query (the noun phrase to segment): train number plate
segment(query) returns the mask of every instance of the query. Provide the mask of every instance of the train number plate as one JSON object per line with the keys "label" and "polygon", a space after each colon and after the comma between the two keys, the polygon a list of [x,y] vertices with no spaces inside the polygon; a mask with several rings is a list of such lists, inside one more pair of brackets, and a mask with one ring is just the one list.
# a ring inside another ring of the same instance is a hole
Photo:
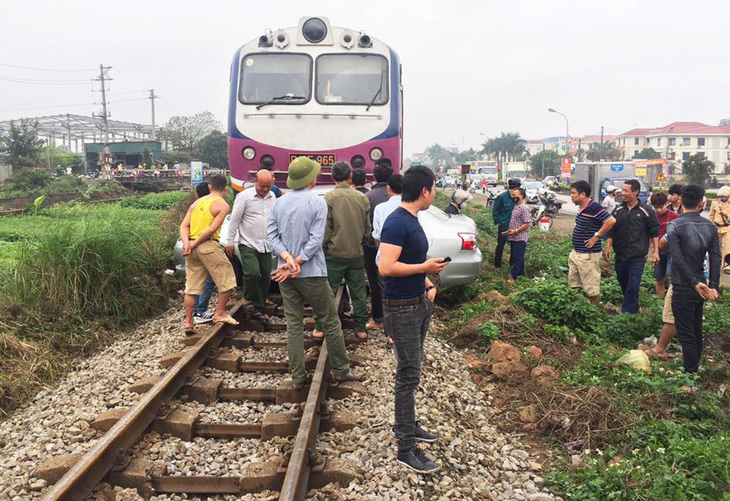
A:
{"label": "train number plate", "polygon": [[335,154],[329,153],[324,153],[320,154],[290,154],[290,162],[296,158],[300,156],[305,156],[317,162],[322,166],[332,166],[336,161]]}

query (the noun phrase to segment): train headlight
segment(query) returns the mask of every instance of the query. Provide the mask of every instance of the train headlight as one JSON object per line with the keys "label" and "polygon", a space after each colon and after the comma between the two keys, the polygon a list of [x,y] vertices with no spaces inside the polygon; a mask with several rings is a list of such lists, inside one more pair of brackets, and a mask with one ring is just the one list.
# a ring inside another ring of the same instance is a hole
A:
{"label": "train headlight", "polygon": [[383,151],[379,148],[375,147],[377,148],[373,148],[370,152],[370,158],[374,161],[376,161],[383,157]]}
{"label": "train headlight", "polygon": [[319,43],[323,41],[327,35],[327,26],[320,18],[310,18],[302,25],[302,33],[306,40],[311,43]]}
{"label": "train headlight", "polygon": [[256,154],[255,149],[251,147],[245,147],[242,152],[243,157],[247,160],[251,160],[255,158]]}
{"label": "train headlight", "polygon": [[357,155],[353,157],[352,156],[351,163],[350,161],[352,167],[355,168],[360,168],[364,167],[365,163],[365,159],[361,155]]}
{"label": "train headlight", "polygon": [[370,37],[363,32],[360,32],[359,38],[358,41],[358,46],[361,48],[371,48],[372,46],[372,41]]}
{"label": "train headlight", "polygon": [[268,170],[271,170],[275,164],[275,162],[274,158],[270,155],[263,155],[260,162],[261,163],[261,167]]}

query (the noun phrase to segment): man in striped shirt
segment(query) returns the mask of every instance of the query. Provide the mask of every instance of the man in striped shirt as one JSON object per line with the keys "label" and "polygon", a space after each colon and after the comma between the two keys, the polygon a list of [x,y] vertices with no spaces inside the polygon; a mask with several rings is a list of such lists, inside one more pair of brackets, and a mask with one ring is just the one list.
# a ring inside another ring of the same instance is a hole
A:
{"label": "man in striped shirt", "polygon": [[600,285],[601,273],[600,269],[601,245],[602,238],[615,224],[616,220],[606,209],[591,198],[591,185],[585,181],[577,181],[571,185],[571,201],[578,206],[578,212],[572,235],[573,249],[569,256],[569,273],[568,278],[569,286],[577,291],[583,290],[591,303],[598,303],[600,299]]}

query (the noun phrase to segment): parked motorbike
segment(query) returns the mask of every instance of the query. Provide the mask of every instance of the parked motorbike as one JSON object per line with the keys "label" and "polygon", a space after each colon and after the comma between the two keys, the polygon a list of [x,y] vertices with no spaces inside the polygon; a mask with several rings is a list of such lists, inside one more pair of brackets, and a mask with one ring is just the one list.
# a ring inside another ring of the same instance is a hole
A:
{"label": "parked motorbike", "polygon": [[546,194],[541,196],[541,200],[545,207],[545,215],[551,219],[557,216],[559,211],[562,207],[562,202],[558,201],[554,195],[550,194]]}
{"label": "parked motorbike", "polygon": [[491,190],[487,190],[487,198],[486,207],[490,207],[494,206],[496,199],[498,195],[494,192]]}

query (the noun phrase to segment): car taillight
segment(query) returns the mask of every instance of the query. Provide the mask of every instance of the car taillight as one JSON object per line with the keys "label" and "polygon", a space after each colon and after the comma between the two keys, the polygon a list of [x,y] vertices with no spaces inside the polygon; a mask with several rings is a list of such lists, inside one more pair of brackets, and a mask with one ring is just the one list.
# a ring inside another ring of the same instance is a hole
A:
{"label": "car taillight", "polygon": [[476,241],[476,234],[472,233],[465,233],[459,232],[458,235],[462,240],[461,250],[468,250],[472,251],[476,249],[477,242]]}

